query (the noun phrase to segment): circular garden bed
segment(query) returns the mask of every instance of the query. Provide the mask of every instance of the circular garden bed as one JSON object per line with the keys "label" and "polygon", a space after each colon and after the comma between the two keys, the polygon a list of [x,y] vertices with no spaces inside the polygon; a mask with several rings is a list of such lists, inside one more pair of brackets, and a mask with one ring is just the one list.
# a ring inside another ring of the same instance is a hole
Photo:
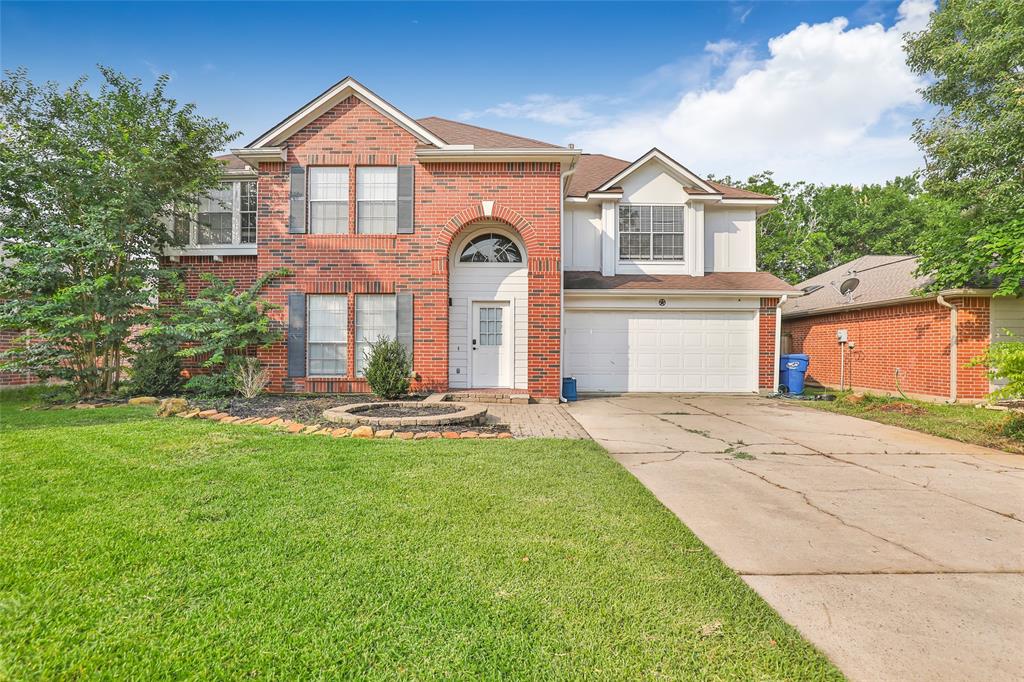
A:
{"label": "circular garden bed", "polygon": [[415,403],[394,401],[361,403],[339,406],[323,411],[323,418],[329,421],[349,426],[366,425],[385,427],[441,426],[479,424],[486,418],[487,408],[481,405],[464,403]]}

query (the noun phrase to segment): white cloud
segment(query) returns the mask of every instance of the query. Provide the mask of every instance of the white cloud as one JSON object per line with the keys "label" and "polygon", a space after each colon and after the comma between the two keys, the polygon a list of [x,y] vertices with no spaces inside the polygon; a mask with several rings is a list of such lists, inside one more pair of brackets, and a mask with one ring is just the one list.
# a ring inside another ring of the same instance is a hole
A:
{"label": "white cloud", "polygon": [[561,98],[548,94],[536,94],[527,96],[521,103],[506,102],[481,111],[466,111],[459,117],[466,121],[486,116],[492,116],[500,118],[521,118],[553,125],[571,126],[592,124],[598,121],[589,108],[593,103],[604,98],[595,97]]}
{"label": "white cloud", "polygon": [[590,151],[634,158],[656,145],[699,172],[740,176],[764,169],[775,169],[779,178],[859,182],[878,181],[910,172],[921,165],[921,156],[909,137],[907,113],[921,110],[920,79],[908,69],[902,47],[904,33],[923,29],[934,6],[933,0],[903,0],[896,24],[888,29],[877,23],[851,29],[845,17],[813,25],[803,24],[768,41],[769,58],[757,62],[750,49],[727,39],[706,45],[706,56],[721,68],[713,84],[681,91],[671,107],[632,111],[601,125],[583,124],[568,138]]}

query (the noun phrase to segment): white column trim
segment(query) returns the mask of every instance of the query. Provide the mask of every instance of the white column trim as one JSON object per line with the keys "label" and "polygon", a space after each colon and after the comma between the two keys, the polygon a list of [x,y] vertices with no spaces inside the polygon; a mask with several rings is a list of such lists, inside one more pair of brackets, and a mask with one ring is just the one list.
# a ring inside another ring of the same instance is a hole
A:
{"label": "white column trim", "polygon": [[618,259],[617,246],[617,202],[611,201],[602,202],[601,258],[601,272],[603,276],[614,276],[616,271],[616,264]]}

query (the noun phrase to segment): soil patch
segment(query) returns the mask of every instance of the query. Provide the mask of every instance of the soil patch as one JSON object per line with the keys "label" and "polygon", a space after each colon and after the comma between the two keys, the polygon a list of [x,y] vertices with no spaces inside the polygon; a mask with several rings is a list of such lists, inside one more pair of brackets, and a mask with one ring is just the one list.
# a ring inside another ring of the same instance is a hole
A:
{"label": "soil patch", "polygon": [[461,407],[455,405],[433,404],[424,404],[423,403],[405,406],[388,405],[374,406],[363,409],[354,410],[352,414],[370,417],[422,417],[453,414],[463,411]]}
{"label": "soil patch", "polygon": [[927,414],[927,410],[907,402],[893,402],[875,406],[874,409],[885,412],[896,413],[910,415],[918,415]]}

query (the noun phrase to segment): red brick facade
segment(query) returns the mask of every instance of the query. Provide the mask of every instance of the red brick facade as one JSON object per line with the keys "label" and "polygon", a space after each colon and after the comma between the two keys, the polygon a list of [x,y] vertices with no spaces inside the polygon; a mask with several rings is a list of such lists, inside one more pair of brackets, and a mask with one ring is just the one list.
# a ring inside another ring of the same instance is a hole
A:
{"label": "red brick facade", "polygon": [[762,390],[775,390],[775,335],[778,298],[762,298],[760,302],[759,318],[758,361],[758,388]]}
{"label": "red brick facade", "polygon": [[[293,293],[348,294],[348,378],[326,379],[287,376],[287,348],[284,342],[261,352],[261,359],[272,371],[271,390],[289,392],[361,392],[367,390],[365,381],[352,377],[355,358],[355,297],[362,293],[413,293],[414,367],[418,387],[431,390],[448,388],[448,250],[455,236],[482,218],[503,222],[520,235],[525,246],[529,277],[529,393],[536,398],[557,398],[560,393],[560,164],[548,162],[419,163],[415,151],[420,142],[410,133],[357,98],[349,97],[287,140],[288,162],[260,164],[258,187],[258,257],[225,257],[223,263],[214,263],[210,257],[187,257],[181,263],[190,273],[187,292],[192,296],[202,286],[194,276],[210,270],[225,278],[237,278],[240,286],[275,268],[288,267],[293,274],[270,283],[265,297],[283,307],[272,315],[284,328],[287,324],[287,296]],[[288,234],[289,166],[349,166],[349,235]],[[409,165],[415,168],[414,234],[395,235],[356,235],[356,167],[373,165]],[[494,202],[490,216],[484,216],[483,201]]]}
{"label": "red brick facade", "polygon": [[[37,382],[38,378],[33,374],[26,372],[0,372],[0,388],[8,388],[29,385]],[[22,334],[8,330],[0,330],[0,353],[9,350],[13,348],[15,339]]]}
{"label": "red brick facade", "polygon": [[[933,300],[848,311],[783,320],[783,332],[791,338],[790,352],[809,354],[808,380],[830,387],[838,387],[841,383],[858,390],[898,391],[896,369],[900,369],[899,386],[907,394],[948,398],[950,394],[950,310]],[[984,398],[990,389],[983,367],[966,367],[968,362],[986,350],[990,340],[989,299],[981,297],[948,298],[948,302],[958,306],[957,396],[961,399]],[[837,329],[846,329],[853,348],[845,351],[845,377],[840,376],[840,346],[835,338]]]}

